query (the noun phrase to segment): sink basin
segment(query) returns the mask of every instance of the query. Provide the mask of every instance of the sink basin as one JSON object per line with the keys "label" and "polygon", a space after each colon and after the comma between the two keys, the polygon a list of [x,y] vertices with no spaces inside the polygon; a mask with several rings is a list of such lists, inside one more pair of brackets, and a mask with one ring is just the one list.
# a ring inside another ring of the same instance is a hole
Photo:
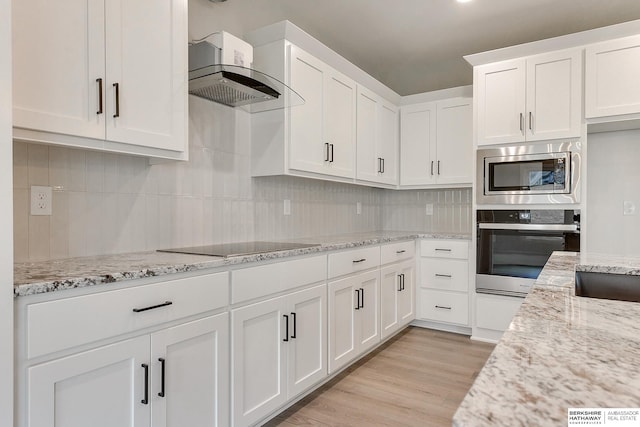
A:
{"label": "sink basin", "polygon": [[624,301],[640,302],[640,276],[636,275],[630,275],[606,273],[576,271],[575,278],[575,286],[576,296],[588,297]]}

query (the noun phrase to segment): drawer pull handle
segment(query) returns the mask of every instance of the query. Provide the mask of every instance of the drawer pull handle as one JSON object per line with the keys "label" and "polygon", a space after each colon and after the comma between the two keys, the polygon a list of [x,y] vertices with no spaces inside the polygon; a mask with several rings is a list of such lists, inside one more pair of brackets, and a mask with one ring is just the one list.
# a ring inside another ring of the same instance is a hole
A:
{"label": "drawer pull handle", "polygon": [[451,252],[453,250],[449,249],[441,248],[436,248],[435,251]]}
{"label": "drawer pull handle", "polygon": [[113,83],[113,87],[115,88],[115,113],[112,117],[116,118],[120,117],[119,111],[120,109],[120,96],[119,83]]}
{"label": "drawer pull handle", "polygon": [[143,364],[141,365],[144,370],[144,399],[140,400],[142,404],[147,405],[149,404],[148,396],[149,390],[149,367],[147,364]]}
{"label": "drawer pull handle", "polygon": [[437,274],[436,272],[435,276],[437,277],[452,278],[452,275],[442,274]]}
{"label": "drawer pull handle", "polygon": [[98,86],[98,110],[95,114],[103,114],[103,78],[99,78],[95,80]]}
{"label": "drawer pull handle", "polygon": [[360,263],[366,261],[366,258],[364,258],[357,260],[353,260],[353,263]]}
{"label": "drawer pull handle", "polygon": [[172,301],[166,301],[164,303],[152,306],[141,308],[134,308],[132,311],[137,313],[146,311],[162,307],[168,306],[173,304]]}
{"label": "drawer pull handle", "polygon": [[406,252],[406,250],[400,250],[395,252],[397,253],[395,254],[401,254]]}
{"label": "drawer pull handle", "polygon": [[356,295],[356,305],[355,310],[359,310],[360,308],[360,289],[356,289],[355,291]]}
{"label": "drawer pull handle", "polygon": [[451,310],[452,308],[450,307],[435,305],[435,308],[442,309]]}
{"label": "drawer pull handle", "polygon": [[360,294],[361,301],[359,306],[360,308],[364,308],[364,289],[362,288],[360,288]]}
{"label": "drawer pull handle", "polygon": [[161,364],[161,390],[158,394],[159,397],[165,397],[165,359],[163,358],[159,358],[158,360]]}

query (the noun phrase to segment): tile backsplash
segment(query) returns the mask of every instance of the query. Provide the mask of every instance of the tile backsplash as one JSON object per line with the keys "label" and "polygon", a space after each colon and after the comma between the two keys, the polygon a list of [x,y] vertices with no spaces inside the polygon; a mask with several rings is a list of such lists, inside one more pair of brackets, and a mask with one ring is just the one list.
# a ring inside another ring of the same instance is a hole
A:
{"label": "tile backsplash", "polygon": [[[190,101],[190,160],[186,162],[169,162],[151,165],[145,158],[61,147],[14,142],[14,218],[15,260],[19,262],[149,250],[161,248],[254,240],[287,239],[361,231],[396,230],[471,232],[471,194],[469,189],[397,191],[283,176],[251,179],[250,115],[192,97]],[[29,198],[32,184],[54,187],[51,216],[31,216]],[[291,200],[291,215],[284,215],[283,201]],[[433,215],[425,215],[425,203],[433,203]],[[360,215],[355,211],[358,201],[362,207]]]}

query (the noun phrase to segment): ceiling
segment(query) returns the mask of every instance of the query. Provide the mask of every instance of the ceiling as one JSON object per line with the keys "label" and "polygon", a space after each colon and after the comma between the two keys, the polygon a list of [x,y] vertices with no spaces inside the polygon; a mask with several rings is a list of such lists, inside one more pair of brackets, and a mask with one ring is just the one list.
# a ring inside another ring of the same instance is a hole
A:
{"label": "ceiling", "polygon": [[460,3],[454,0],[230,0],[216,4],[208,0],[189,0],[189,25],[191,38],[198,38],[211,31],[224,30],[241,37],[247,32],[265,25],[286,19],[292,22],[401,95],[406,95],[471,84],[472,80],[472,68],[462,57],[466,55],[581,31],[632,20],[640,19],[640,0],[473,0],[469,3]]}

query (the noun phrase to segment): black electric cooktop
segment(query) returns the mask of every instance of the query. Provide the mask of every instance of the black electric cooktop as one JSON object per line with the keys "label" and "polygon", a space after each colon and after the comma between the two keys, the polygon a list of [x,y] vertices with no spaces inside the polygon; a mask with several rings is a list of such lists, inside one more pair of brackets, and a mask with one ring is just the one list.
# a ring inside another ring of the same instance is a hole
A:
{"label": "black electric cooktop", "polygon": [[259,241],[255,242],[251,242],[233,243],[214,245],[165,249],[157,250],[161,252],[182,253],[187,254],[226,257],[247,255],[270,252],[298,249],[319,246],[318,244],[291,243],[289,242],[270,242]]}

